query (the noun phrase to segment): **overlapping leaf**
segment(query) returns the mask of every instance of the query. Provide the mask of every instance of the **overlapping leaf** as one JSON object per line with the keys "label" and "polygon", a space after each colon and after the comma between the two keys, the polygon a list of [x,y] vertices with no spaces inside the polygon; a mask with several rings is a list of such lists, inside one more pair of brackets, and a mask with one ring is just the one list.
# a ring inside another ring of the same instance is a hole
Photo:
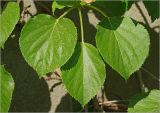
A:
{"label": "overlapping leaf", "polygon": [[149,46],[150,42],[149,39],[149,35],[147,31],[143,26],[139,24],[135,25],[133,21],[129,18],[113,17],[111,18],[107,18],[102,21],[98,26],[98,30],[96,36],[96,43],[99,50],[102,56],[107,63],[114,69],[121,74],[121,76],[127,80],[130,76],[130,75],[141,67],[145,60],[148,55],[149,50]]}
{"label": "overlapping leaf", "polygon": [[74,53],[73,55],[67,63],[62,68],[62,79],[70,95],[72,96],[81,103],[82,107],[83,106],[90,101],[89,100],[95,96],[100,89],[103,84],[105,80],[105,65],[98,52],[96,48],[89,44],[85,43],[78,43]]}
{"label": "overlapping leaf", "polygon": [[80,0],[61,0],[63,1],[57,0],[53,0],[52,9],[53,14],[54,13],[56,9],[63,9],[65,7],[70,7],[80,4]]}
{"label": "overlapping leaf", "polygon": [[157,0],[158,1],[154,0],[156,1],[143,1],[144,4],[149,14],[149,17],[150,15],[153,23],[155,20],[160,18],[159,11],[159,1]]}
{"label": "overlapping leaf", "polygon": [[74,23],[70,20],[66,18],[56,19],[48,15],[40,14],[32,19],[27,23],[25,25],[23,29],[22,30],[20,40],[20,48],[24,57],[29,64],[35,69],[40,77],[41,77],[45,74],[53,71],[57,68],[60,67],[67,62],[67,61],[71,56],[74,50],[75,44],[76,46],[77,36],[77,32]]}
{"label": "overlapping leaf", "polygon": [[160,112],[160,90],[151,90],[151,92],[147,93],[143,94],[145,93],[139,94],[137,95],[132,98],[129,105],[128,112],[131,113],[135,112],[136,113],[144,112],[153,113],[153,112],[158,113]]}
{"label": "overlapping leaf", "polygon": [[0,84],[1,82],[0,87],[1,87],[0,89],[1,93],[0,91],[1,94],[0,97],[1,95],[0,100],[0,112],[8,112],[12,98],[12,94],[14,89],[14,82],[11,75],[5,70],[4,66],[0,65],[0,80],[1,80]]}
{"label": "overlapping leaf", "polygon": [[[105,1],[101,0],[96,0],[96,2],[93,2],[92,5],[98,8],[107,14],[107,15],[112,16],[120,16],[124,14],[125,12],[126,7],[128,8],[128,6],[126,6],[126,3],[127,2],[122,2],[121,0],[117,1],[113,0],[115,1],[111,0],[113,1],[109,0],[103,0]],[[99,13],[97,13],[95,14],[99,16],[98,17],[102,16],[97,14]],[[103,16],[102,17],[103,19]]]}
{"label": "overlapping leaf", "polygon": [[9,2],[6,7],[5,9],[0,16],[0,35],[1,33],[0,38],[0,47],[3,47],[4,44],[7,39],[12,32],[19,19],[20,13],[19,5],[15,2]]}

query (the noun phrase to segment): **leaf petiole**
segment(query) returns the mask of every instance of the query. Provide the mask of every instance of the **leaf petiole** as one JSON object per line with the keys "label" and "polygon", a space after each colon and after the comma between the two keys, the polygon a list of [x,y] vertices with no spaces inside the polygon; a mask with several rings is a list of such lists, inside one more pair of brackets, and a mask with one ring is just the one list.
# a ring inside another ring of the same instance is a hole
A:
{"label": "leaf petiole", "polygon": [[108,15],[103,12],[103,11],[98,8],[94,6],[88,5],[85,6],[92,9],[93,9],[102,14],[103,16],[108,18]]}
{"label": "leaf petiole", "polygon": [[83,42],[84,44],[84,35],[83,26],[82,13],[80,8],[78,8],[80,21],[81,33],[82,44]]}
{"label": "leaf petiole", "polygon": [[77,7],[73,7],[69,9],[60,16],[57,20],[61,19],[62,18],[66,15],[71,11]]}

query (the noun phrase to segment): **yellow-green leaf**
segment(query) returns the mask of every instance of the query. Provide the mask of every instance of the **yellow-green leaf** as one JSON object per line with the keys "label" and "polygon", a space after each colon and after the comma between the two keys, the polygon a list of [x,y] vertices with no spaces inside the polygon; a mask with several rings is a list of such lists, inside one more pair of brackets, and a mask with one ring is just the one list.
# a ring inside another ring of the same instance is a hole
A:
{"label": "yellow-green leaf", "polygon": [[5,42],[12,32],[19,19],[20,13],[19,5],[15,2],[9,2],[4,10],[0,16],[0,35],[1,33],[0,38],[0,47],[4,48],[3,47]]}
{"label": "yellow-green leaf", "polygon": [[0,87],[1,89],[0,90],[1,91],[0,94],[1,92],[0,97],[1,95],[0,99],[0,112],[8,112],[8,110],[9,110],[12,98],[12,94],[14,89],[14,82],[12,76],[5,70],[4,66],[0,65],[0,80],[1,80],[0,84],[1,82]]}
{"label": "yellow-green leaf", "polygon": [[137,95],[133,97],[132,98],[129,104],[128,112],[131,113],[144,113],[148,112],[149,113],[154,113],[152,112],[157,113],[159,113],[160,111],[160,90],[158,90],[154,89],[147,93],[142,93]]}

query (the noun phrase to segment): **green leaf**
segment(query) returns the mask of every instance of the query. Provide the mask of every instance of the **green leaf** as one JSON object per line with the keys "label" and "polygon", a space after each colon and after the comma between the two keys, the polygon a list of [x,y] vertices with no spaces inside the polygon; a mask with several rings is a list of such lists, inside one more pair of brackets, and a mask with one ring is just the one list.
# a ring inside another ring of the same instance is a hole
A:
{"label": "green leaf", "polygon": [[149,35],[147,31],[143,26],[139,24],[135,25],[133,21],[129,18],[114,17],[106,19],[105,19],[97,26],[98,28],[96,36],[96,41],[97,47],[105,61],[114,69],[126,80],[130,77],[130,75],[141,67],[145,60],[148,55],[150,42],[149,39]]}
{"label": "green leaf", "polygon": [[65,0],[61,1],[57,0],[53,0],[52,7],[52,11],[54,15],[55,10],[58,9],[62,9],[66,7],[72,7],[76,5],[79,5],[80,4],[80,0],[70,0],[72,1]]}
{"label": "green leaf", "polygon": [[67,63],[61,68],[62,70],[62,78],[64,85],[65,83],[66,88],[71,96],[72,96],[77,100],[78,100],[83,107],[90,101],[90,99],[94,97],[100,89],[103,84],[105,80],[105,65],[99,54],[98,50],[93,46],[89,44],[85,43],[78,43],[75,49],[75,51],[73,55]]}
{"label": "green leaf", "polygon": [[[125,12],[125,10],[126,6],[124,2],[112,0],[113,1],[109,0],[104,1],[100,1],[96,0],[98,1],[92,3],[92,5],[100,9],[104,12],[109,16],[120,16],[124,14]],[[98,18],[100,16],[101,18],[101,15],[98,15]]]}
{"label": "green leaf", "polygon": [[67,62],[67,61],[71,56],[74,51],[74,48],[76,44],[77,40],[77,31],[75,26],[73,22],[70,20],[66,18],[56,19],[51,16],[42,14],[41,14],[28,21],[25,25],[22,30],[20,40],[20,48],[25,59],[37,72],[40,77],[49,72],[53,72],[55,69],[60,67]]}
{"label": "green leaf", "polygon": [[158,0],[156,1],[143,1],[146,8],[148,12],[151,17],[153,23],[156,19],[160,18],[159,11],[159,5],[160,5]]}
{"label": "green leaf", "polygon": [[130,1],[126,0],[123,0],[121,1],[125,3],[125,11],[129,10],[128,9],[128,2]]}
{"label": "green leaf", "polygon": [[160,111],[160,90],[151,90],[151,92],[144,94],[145,93],[139,94],[137,95],[132,98],[129,104],[128,112],[130,113],[134,112],[138,113],[142,112],[146,113],[144,112],[152,113],[150,112],[154,113],[153,112],[159,113]]}
{"label": "green leaf", "polygon": [[5,9],[0,16],[0,27],[1,25],[0,30],[0,35],[1,33],[0,38],[0,47],[4,48],[3,47],[5,42],[12,32],[19,19],[20,13],[19,5],[15,2],[9,2],[6,7]]}
{"label": "green leaf", "polygon": [[0,93],[1,93],[0,97],[1,96],[0,103],[1,107],[0,105],[0,112],[8,112],[11,102],[13,90],[14,90],[14,82],[11,75],[10,76],[10,72],[9,74],[5,69],[4,66],[0,65],[0,73],[1,71],[0,75],[1,85],[0,84],[1,88],[1,92]]}
{"label": "green leaf", "polygon": [[[131,6],[133,2],[132,0],[127,1],[129,0],[96,0],[96,2],[94,2],[91,4],[104,12],[109,16],[111,17],[118,16],[123,16],[125,13]],[[101,15],[97,13],[96,12],[96,17],[101,18],[99,19],[103,19],[105,17]]]}

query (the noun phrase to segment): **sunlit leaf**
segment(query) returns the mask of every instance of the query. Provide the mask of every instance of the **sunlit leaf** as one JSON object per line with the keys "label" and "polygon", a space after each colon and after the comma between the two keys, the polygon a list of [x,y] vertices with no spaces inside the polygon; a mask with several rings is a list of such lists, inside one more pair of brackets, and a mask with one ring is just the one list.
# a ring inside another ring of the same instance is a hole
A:
{"label": "sunlit leaf", "polygon": [[5,70],[4,66],[0,65],[0,77],[1,83],[0,81],[1,85],[0,83],[1,89],[0,88],[1,93],[0,91],[1,94],[0,97],[1,95],[0,100],[0,112],[8,112],[8,110],[9,110],[12,98],[12,94],[14,89],[14,82],[12,76]]}
{"label": "sunlit leaf", "polygon": [[113,17],[111,18],[107,18],[102,21],[97,27],[98,29],[96,36],[96,41],[97,47],[102,56],[107,63],[114,69],[118,72],[119,72],[121,76],[127,80],[130,76],[130,75],[141,67],[145,60],[148,55],[150,42],[149,39],[149,35],[147,31],[143,26],[139,24],[135,25],[133,21],[129,18]]}
{"label": "sunlit leaf", "polygon": [[29,64],[31,66],[35,69],[40,77],[49,72],[53,72],[55,69],[60,67],[67,62],[67,61],[71,56],[74,50],[77,40],[77,31],[74,24],[71,20],[66,18],[56,19],[51,16],[42,14],[35,17],[25,24],[25,25],[22,30],[20,40],[20,48],[25,59]]}
{"label": "sunlit leaf", "polygon": [[62,79],[70,95],[72,96],[81,103],[82,107],[83,106],[91,100],[98,92],[103,84],[105,80],[105,65],[98,52],[96,48],[93,46],[89,44],[85,43],[78,43],[74,53],[73,55],[67,63],[62,68]]}
{"label": "sunlit leaf", "polygon": [[159,113],[160,111],[160,90],[152,90],[148,93],[145,93],[139,94],[133,97],[130,102],[128,110],[129,113],[134,113],[132,112],[137,113],[141,113],[139,112],[143,113],[141,112],[146,113],[146,112],[150,113],[154,113],[152,112]]}
{"label": "sunlit leaf", "polygon": [[4,10],[0,16],[0,35],[1,33],[0,38],[0,47],[4,48],[3,47],[5,42],[12,32],[19,19],[20,13],[19,5],[15,2],[9,2]]}

